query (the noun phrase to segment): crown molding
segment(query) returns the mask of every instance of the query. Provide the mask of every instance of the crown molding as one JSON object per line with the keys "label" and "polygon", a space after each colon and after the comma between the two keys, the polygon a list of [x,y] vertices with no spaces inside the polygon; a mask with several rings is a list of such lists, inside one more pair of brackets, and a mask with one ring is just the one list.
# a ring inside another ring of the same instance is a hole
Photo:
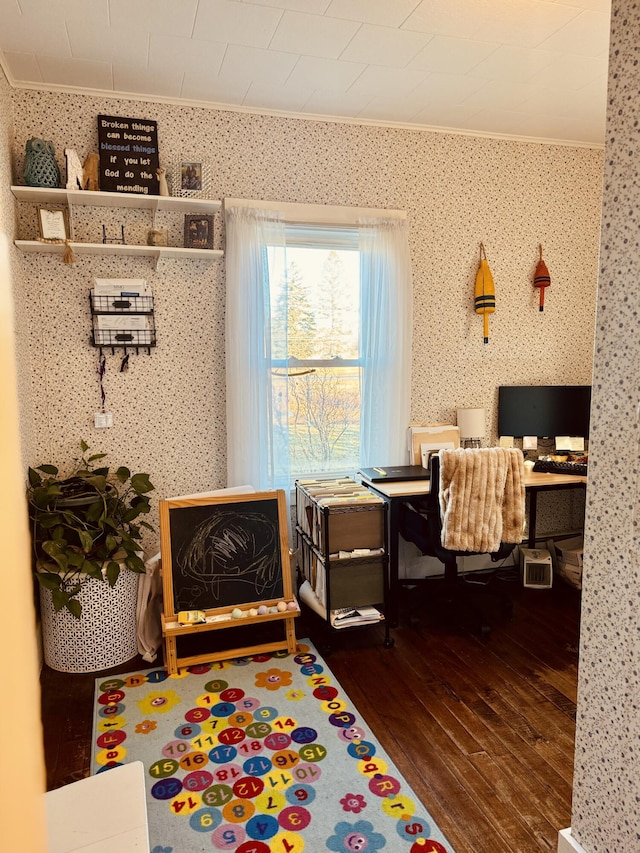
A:
{"label": "crown molding", "polygon": [[511,134],[494,133],[470,129],[465,129],[352,117],[295,112],[207,101],[126,92],[114,91],[14,80],[8,71],[0,52],[0,61],[9,85],[15,90],[30,90],[112,100],[125,100],[137,102],[158,103],[179,107],[188,107],[216,111],[255,115],[292,120],[374,127],[415,132],[489,139],[541,145],[604,150],[604,143],[588,142],[577,140],[548,138]]}

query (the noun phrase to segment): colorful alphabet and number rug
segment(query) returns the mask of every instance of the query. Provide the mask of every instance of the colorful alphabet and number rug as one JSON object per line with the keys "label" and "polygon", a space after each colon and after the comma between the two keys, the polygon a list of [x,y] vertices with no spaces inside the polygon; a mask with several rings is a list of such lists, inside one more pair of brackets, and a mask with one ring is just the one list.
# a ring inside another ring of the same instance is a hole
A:
{"label": "colorful alphabet and number rug", "polygon": [[161,668],[96,680],[92,765],[95,774],[130,761],[143,761],[145,771],[151,853],[183,853],[187,851],[235,851],[239,853],[344,853],[386,851],[397,853],[454,853],[451,847],[383,749],[310,641],[304,639],[296,656],[282,652],[189,667],[170,677]]}

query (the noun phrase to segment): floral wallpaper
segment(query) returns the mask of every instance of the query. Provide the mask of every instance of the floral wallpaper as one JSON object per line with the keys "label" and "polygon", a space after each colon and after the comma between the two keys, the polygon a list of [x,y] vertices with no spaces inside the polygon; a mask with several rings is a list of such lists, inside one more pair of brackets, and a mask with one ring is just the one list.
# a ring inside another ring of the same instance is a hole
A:
{"label": "floral wallpaper", "polygon": [[10,191],[12,180],[12,166],[11,147],[14,127],[12,120],[13,114],[12,91],[0,67],[0,237],[10,245],[10,264],[11,284],[14,296],[14,322],[17,334],[15,339],[19,404],[20,404],[22,428],[21,432],[22,456],[25,469],[35,450],[30,387],[30,376],[26,326],[27,322],[26,306],[20,296],[24,279],[20,254],[13,246],[16,216],[14,198]]}
{"label": "floral wallpaper", "polygon": [[[498,384],[590,383],[601,191],[602,154],[600,150],[269,116],[69,94],[17,90],[12,94],[15,122],[12,154],[14,183],[21,181],[26,140],[33,135],[53,141],[64,173],[64,148],[74,148],[81,157],[97,149],[97,114],[149,118],[158,121],[160,160],[169,167],[183,159],[202,160],[211,172],[211,195],[403,209],[408,212],[414,279],[414,335],[411,414],[415,422],[452,422],[459,405],[488,409],[488,443],[495,441]],[[30,354],[35,444],[32,463],[70,460],[81,438],[116,462],[150,473],[158,498],[225,486],[224,261],[167,261],[158,266],[141,259],[82,256],[70,268],[56,255],[30,254],[20,258],[25,280],[20,302],[29,320],[20,343]],[[107,409],[113,413],[114,428],[96,431],[92,423],[101,403],[97,351],[91,346],[88,293],[95,277],[146,277],[154,292],[158,346],[148,355],[130,356],[127,370],[121,370],[121,354],[108,352],[104,385]],[[74,211],[76,236],[100,242],[102,223],[115,230],[124,223],[128,242],[144,242],[150,215],[129,209],[79,208]],[[480,242],[484,243],[496,286],[498,310],[491,316],[489,344],[483,344],[482,320],[472,309]],[[563,530],[581,523],[582,504],[574,514],[565,495],[558,503],[543,496],[539,512],[540,529]],[[541,243],[552,280],[541,314],[532,282]],[[36,227],[34,206],[22,203],[18,206],[20,237],[33,238]],[[181,216],[172,214],[156,224],[168,228],[170,241],[181,241]],[[223,217],[216,215],[214,247],[224,248]]]}
{"label": "floral wallpaper", "polygon": [[637,251],[637,237],[640,226],[640,153],[638,142],[640,69],[636,60],[640,35],[640,10],[633,0],[613,0],[603,208],[597,312],[588,498],[586,516],[578,704],[572,822],[572,836],[590,853],[639,850],[640,780],[638,769],[639,718],[638,709],[640,643],[638,634],[640,569],[638,426],[640,326],[638,315],[640,264]]}

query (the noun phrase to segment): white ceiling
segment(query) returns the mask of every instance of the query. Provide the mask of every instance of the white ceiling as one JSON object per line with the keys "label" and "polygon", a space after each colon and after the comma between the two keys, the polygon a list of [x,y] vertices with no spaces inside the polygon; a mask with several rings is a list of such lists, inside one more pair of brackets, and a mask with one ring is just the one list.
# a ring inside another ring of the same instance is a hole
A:
{"label": "white ceiling", "polygon": [[604,141],[610,8],[611,0],[0,0],[0,61],[12,86],[133,96],[256,111],[379,123],[601,145]]}

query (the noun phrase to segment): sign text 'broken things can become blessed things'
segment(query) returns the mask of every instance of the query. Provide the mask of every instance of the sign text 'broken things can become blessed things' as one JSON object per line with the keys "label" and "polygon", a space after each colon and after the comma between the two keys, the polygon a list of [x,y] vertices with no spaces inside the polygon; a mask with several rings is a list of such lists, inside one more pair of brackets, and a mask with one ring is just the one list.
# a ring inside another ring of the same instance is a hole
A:
{"label": "sign text 'broken things can become blessed things'", "polygon": [[158,179],[156,174],[159,164],[157,133],[157,122],[148,119],[127,118],[98,115],[98,130],[100,169],[99,186],[102,191],[149,194],[158,195]]}

